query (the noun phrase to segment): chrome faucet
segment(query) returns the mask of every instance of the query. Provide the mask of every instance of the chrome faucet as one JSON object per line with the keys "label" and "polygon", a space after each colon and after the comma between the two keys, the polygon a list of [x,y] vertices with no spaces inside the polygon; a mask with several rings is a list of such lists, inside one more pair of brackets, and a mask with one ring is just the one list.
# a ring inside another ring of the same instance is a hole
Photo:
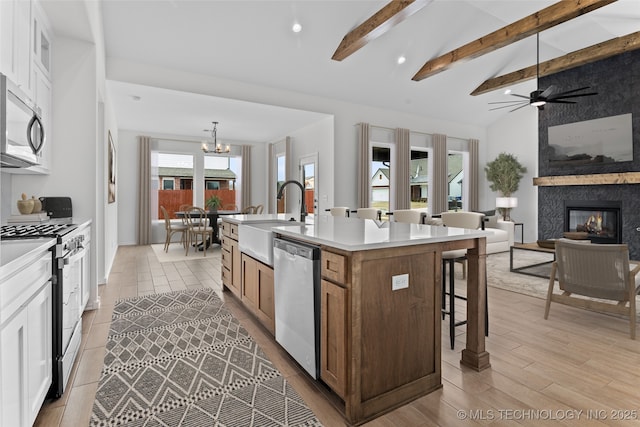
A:
{"label": "chrome faucet", "polygon": [[305,222],[305,218],[307,215],[307,210],[305,202],[305,191],[303,186],[300,182],[293,180],[288,180],[281,185],[277,194],[277,198],[279,201],[282,197],[285,186],[289,184],[295,184],[300,188],[301,192],[301,199],[300,218],[300,222]]}

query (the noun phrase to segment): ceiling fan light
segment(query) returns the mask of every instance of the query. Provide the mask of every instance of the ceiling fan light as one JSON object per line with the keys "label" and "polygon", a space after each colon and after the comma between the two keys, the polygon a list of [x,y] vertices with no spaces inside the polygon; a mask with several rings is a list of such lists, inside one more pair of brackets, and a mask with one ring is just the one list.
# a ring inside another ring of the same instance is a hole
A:
{"label": "ceiling fan light", "polygon": [[531,106],[538,107],[544,106],[546,103],[546,101],[542,100],[538,100],[530,103]]}

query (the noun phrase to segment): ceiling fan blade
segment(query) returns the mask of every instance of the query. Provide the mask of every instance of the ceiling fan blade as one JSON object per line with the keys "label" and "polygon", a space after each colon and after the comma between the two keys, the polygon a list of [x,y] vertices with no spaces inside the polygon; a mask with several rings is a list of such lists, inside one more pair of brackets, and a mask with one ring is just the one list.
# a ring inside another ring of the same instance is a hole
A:
{"label": "ceiling fan blade", "polygon": [[552,85],[539,94],[539,98],[540,97],[546,98],[549,97],[556,88],[556,86]]}
{"label": "ceiling fan blade", "polygon": [[571,93],[573,93],[588,89],[590,89],[590,87],[586,86],[588,87],[585,87],[574,89],[569,90],[557,93],[556,96],[559,96]]}
{"label": "ceiling fan blade", "polygon": [[513,112],[524,107],[528,106],[529,104],[530,103],[526,103],[521,106],[509,111],[509,112]]}
{"label": "ceiling fan blade", "polygon": [[577,104],[577,101],[565,101],[553,99],[551,101],[547,100],[547,103],[552,104]]}
{"label": "ceiling fan blade", "polygon": [[530,96],[521,95],[517,94],[511,94],[512,96],[528,99],[530,99]]}
{"label": "ceiling fan blade", "polygon": [[598,93],[592,92],[593,93],[575,94],[571,95],[567,95],[559,94],[559,96],[553,96],[547,99],[547,103],[548,102],[559,99],[565,99],[581,97],[598,95]]}
{"label": "ceiling fan blade", "polygon": [[552,104],[577,104],[577,102],[575,101],[547,101],[547,103]]}
{"label": "ceiling fan blade", "polygon": [[[492,108],[488,111],[490,111],[507,108],[511,108],[519,104],[512,104],[510,105],[506,105],[498,107]],[[521,106],[517,108],[521,108],[523,106],[529,105],[529,103],[528,102],[524,102],[522,106]],[[515,110],[510,110],[513,111]]]}
{"label": "ceiling fan blade", "polygon": [[487,104],[504,104],[508,103],[513,104],[524,102],[525,101],[519,100],[514,100],[510,101],[504,101],[490,102]]}

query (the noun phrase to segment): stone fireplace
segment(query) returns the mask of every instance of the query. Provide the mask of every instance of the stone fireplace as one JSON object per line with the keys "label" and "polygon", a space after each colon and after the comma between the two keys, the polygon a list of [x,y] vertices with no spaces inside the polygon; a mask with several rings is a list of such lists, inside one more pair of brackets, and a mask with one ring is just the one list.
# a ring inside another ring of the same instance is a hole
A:
{"label": "stone fireplace", "polygon": [[[540,86],[545,88],[553,85],[564,90],[587,86],[599,95],[580,98],[576,104],[551,104],[538,113],[539,154],[538,159],[538,178],[533,179],[538,188],[538,239],[552,239],[562,237],[564,231],[572,227],[565,222],[566,206],[569,200],[587,204],[588,215],[584,219],[584,213],[574,221],[588,223],[593,214],[597,226],[597,212],[604,212],[606,217],[601,220],[609,227],[618,230],[615,241],[628,244],[631,259],[640,261],[640,95],[640,50],[635,50],[561,72],[540,78]],[[577,163],[558,165],[550,161],[549,127],[620,115],[632,114],[632,130],[633,160],[602,163]],[[601,244],[603,236],[591,231],[591,239]],[[620,211],[615,214],[611,211],[613,205]],[[612,217],[617,217],[617,224],[612,224]],[[616,79],[610,78],[614,69]]]}

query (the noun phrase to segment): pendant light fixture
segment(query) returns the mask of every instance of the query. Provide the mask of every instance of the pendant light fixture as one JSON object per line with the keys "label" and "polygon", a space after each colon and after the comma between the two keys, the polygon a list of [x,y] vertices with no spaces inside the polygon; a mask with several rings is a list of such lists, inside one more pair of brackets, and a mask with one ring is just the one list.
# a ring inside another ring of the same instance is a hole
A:
{"label": "pendant light fixture", "polygon": [[213,129],[210,130],[206,129],[203,131],[207,132],[211,132],[211,137],[213,140],[213,149],[210,150],[207,142],[203,142],[202,147],[203,152],[208,153],[213,153],[217,154],[228,153],[230,152],[230,147],[228,144],[224,149],[217,141],[217,126],[218,122],[213,121]]}

